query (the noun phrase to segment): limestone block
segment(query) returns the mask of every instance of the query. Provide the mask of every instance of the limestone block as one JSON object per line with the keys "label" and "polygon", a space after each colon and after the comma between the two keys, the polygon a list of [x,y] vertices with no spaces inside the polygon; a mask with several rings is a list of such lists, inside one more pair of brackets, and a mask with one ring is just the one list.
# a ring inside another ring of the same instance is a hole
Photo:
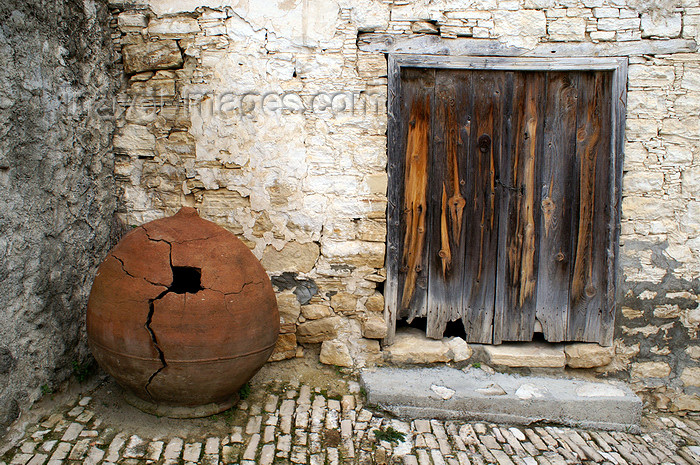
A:
{"label": "limestone block", "polygon": [[614,40],[616,34],[615,31],[591,31],[590,36],[593,41],[610,41]]}
{"label": "limestone block", "polygon": [[352,314],[356,312],[357,302],[357,297],[351,294],[344,292],[339,292],[331,297],[330,305],[336,313],[347,315]]}
{"label": "limestone block", "polygon": [[[359,191],[359,177],[350,175],[309,175],[305,181],[305,190],[316,193],[325,194],[334,194],[344,196],[355,196]],[[328,105],[331,103],[323,103],[323,105]],[[322,102],[319,99],[318,103]],[[321,107],[315,107],[318,109]]]}
{"label": "limestone block", "polygon": [[385,242],[387,233],[385,221],[369,220],[361,220],[357,225],[357,239],[362,241],[381,242]]}
{"label": "limestone block", "polygon": [[450,353],[450,348],[445,342],[438,340],[428,339],[423,331],[416,329],[409,329],[411,330],[397,332],[394,344],[385,348],[384,352],[388,361],[399,364],[406,363],[428,363],[447,362],[451,360]]}
{"label": "limestone block", "polygon": [[678,305],[672,304],[667,304],[659,306],[654,308],[653,313],[654,317],[667,319],[672,318],[678,318],[681,314],[681,310]]}
{"label": "limestone block", "polygon": [[337,334],[337,330],[340,323],[340,317],[329,317],[320,319],[307,321],[299,325],[297,329],[297,340],[302,343],[316,343],[335,338]]}
{"label": "limestone block", "polygon": [[507,39],[517,45],[531,47],[535,45],[541,37],[546,35],[546,17],[544,11],[534,10],[526,10],[508,11],[498,10],[493,12],[494,28],[494,33],[496,37],[502,37]]}
{"label": "limestone block", "polygon": [[568,344],[565,346],[566,364],[572,368],[590,368],[608,365],[612,360],[614,356],[614,347],[604,347],[594,343],[578,343],[574,344]]}
{"label": "limestone block", "polygon": [[383,312],[385,304],[384,303],[384,295],[378,292],[375,293],[366,299],[365,306],[366,310],[372,312]]}
{"label": "limestone block", "polygon": [[341,73],[342,68],[344,64],[344,58],[340,53],[330,54],[299,54],[296,58],[296,70],[298,78],[313,79],[320,79],[337,78]]}
{"label": "limestone block", "polygon": [[682,231],[688,234],[695,236],[700,234],[700,201],[692,201],[687,203],[687,210],[685,214],[681,217],[680,225]]}
{"label": "limestone block", "polygon": [[309,304],[301,307],[301,314],[305,319],[310,320],[314,320],[331,316],[331,310],[328,305],[322,304]]}
{"label": "limestone block", "polygon": [[[690,68],[686,67],[683,71],[683,78],[681,81],[681,88],[699,92],[700,92],[700,69],[696,68]],[[700,96],[691,93],[691,97],[695,106],[700,105]]]}
{"label": "limestone block", "polygon": [[356,241],[345,241],[341,242],[333,241],[322,241],[322,245],[321,250],[323,255],[333,262],[342,262],[343,264],[355,266],[365,266],[375,268],[382,268],[384,264],[385,244],[378,242]]}
{"label": "limestone block", "polygon": [[641,20],[642,38],[655,37],[673,38],[680,36],[682,25],[681,13],[673,14],[663,14],[659,11],[654,11],[656,12],[642,14]]}
{"label": "limestone block", "polygon": [[630,373],[633,378],[662,378],[670,375],[671,369],[669,365],[665,362],[655,362],[641,362],[632,364]]}
{"label": "limestone block", "polygon": [[660,117],[666,114],[666,109],[665,98],[658,91],[650,90],[633,90],[627,93],[627,111],[630,116],[643,117],[651,115],[657,115]]}
{"label": "limestone block", "polygon": [[[626,170],[632,170],[632,165],[643,165],[646,161],[649,155],[649,153],[644,144],[637,142],[629,142],[625,144],[625,157],[624,161]],[[635,169],[639,169],[642,167],[635,167]]]}
{"label": "limestone block", "polygon": [[638,171],[630,171],[625,174],[623,180],[623,191],[626,195],[633,194],[642,194],[654,191],[661,191],[664,181],[664,176],[662,172]]}
{"label": "limestone block", "polygon": [[430,14],[424,2],[406,2],[405,4],[395,5],[391,9],[391,21],[411,21],[430,20]]}
{"label": "limestone block", "polygon": [[139,32],[147,26],[147,18],[145,14],[125,11],[119,14],[117,18],[117,22],[119,29],[123,32]]}
{"label": "limestone block", "polygon": [[369,339],[382,339],[386,337],[387,333],[387,326],[383,315],[376,313],[371,313],[364,318],[362,322],[362,337]]}
{"label": "limestone block", "polygon": [[632,29],[634,30],[639,29],[640,23],[640,18],[627,18],[623,19],[613,18],[599,18],[597,24],[598,29],[602,31],[618,31],[628,29]]}
{"label": "limestone block", "polygon": [[700,115],[700,92],[690,92],[685,95],[680,96],[673,102],[673,106],[677,114],[684,114],[688,116],[694,115],[696,117]]}
{"label": "limestone block", "polygon": [[693,395],[682,395],[673,401],[673,410],[688,411],[700,411],[700,396],[695,394]]}
{"label": "limestone block", "polygon": [[148,34],[156,36],[181,36],[198,32],[201,30],[199,24],[194,18],[184,17],[170,17],[168,18],[152,19],[148,25]]}
{"label": "limestone block", "polygon": [[574,17],[567,17],[563,18],[560,18],[550,23],[548,29],[549,38],[554,41],[581,41],[585,40],[586,25],[586,21],[584,18]]}
{"label": "limestone block", "polygon": [[289,291],[285,291],[276,295],[281,324],[292,324],[296,323],[301,312],[301,307],[296,295]]}
{"label": "limestone block", "polygon": [[700,140],[700,118],[694,117],[680,119],[668,118],[663,120],[659,134],[670,139],[681,141],[682,140]]}
{"label": "limestone block", "polygon": [[127,154],[133,156],[153,156],[156,145],[156,141],[155,136],[151,133],[147,127],[134,124],[127,124],[118,130],[113,139],[113,143],[115,152]]}
{"label": "limestone block", "polygon": [[387,61],[385,55],[381,53],[362,53],[358,55],[357,64],[358,74],[363,78],[368,78],[387,77]]}
{"label": "limestone block", "polygon": [[646,118],[628,118],[626,121],[626,129],[625,136],[628,141],[648,141],[658,136],[658,131],[659,129],[657,120]]}
{"label": "limestone block", "polygon": [[175,79],[170,79],[154,78],[147,81],[137,81],[130,84],[127,91],[130,96],[139,95],[137,96],[148,98],[172,98],[176,95]]}
{"label": "limestone block", "polygon": [[416,21],[411,24],[411,32],[418,34],[437,34],[439,31],[436,25],[430,22],[426,21]]}
{"label": "limestone block", "polygon": [[460,362],[469,359],[472,355],[473,351],[466,342],[465,340],[459,337],[453,337],[446,343],[450,349],[453,362]]}
{"label": "limestone block", "polygon": [[686,348],[685,352],[689,355],[688,356],[694,360],[700,360],[700,346],[691,346],[687,348]]}
{"label": "limestone block", "polygon": [[556,0],[525,0],[524,5],[524,9],[540,9],[551,8],[556,5]]}
{"label": "limestone block", "polygon": [[267,246],[263,252],[261,262],[266,271],[271,272],[285,271],[307,273],[312,270],[320,253],[318,244],[313,242],[303,243],[295,241],[290,241],[280,251],[271,246]]}
{"label": "limestone block", "polygon": [[620,14],[619,8],[605,7],[598,7],[593,9],[593,16],[596,18],[618,18]]}
{"label": "limestone block", "polygon": [[381,354],[381,345],[378,340],[370,339],[360,339],[355,342],[361,347],[361,352],[366,353],[373,355]]}
{"label": "limestone block", "polygon": [[628,319],[635,319],[640,318],[644,316],[644,312],[638,309],[623,306],[622,308],[621,306],[621,311],[624,317]]}
{"label": "limestone block", "polygon": [[367,185],[371,194],[379,194],[386,195],[387,191],[388,184],[388,180],[387,173],[380,173],[376,174],[372,174],[365,177],[365,182]]}
{"label": "limestone block", "polygon": [[335,340],[331,340],[327,341],[324,341],[321,346],[320,358],[319,359],[322,364],[332,365],[346,367],[352,367],[353,363],[351,355],[347,345],[341,341]]}
{"label": "limestone block", "polygon": [[268,361],[277,361],[294,358],[296,357],[297,342],[295,333],[290,333],[288,334],[280,334],[277,341],[273,352]]}
{"label": "limestone block", "polygon": [[351,20],[359,32],[370,32],[378,30],[384,30],[388,28],[390,15],[390,4],[383,2],[379,2],[371,0],[348,0],[340,3],[342,7],[351,7]]}
{"label": "limestone block", "polygon": [[622,218],[633,220],[656,220],[673,214],[673,209],[669,202],[662,199],[644,197],[630,196],[623,197],[622,208]]}
{"label": "limestone block", "polygon": [[700,14],[690,15],[686,14],[683,19],[682,38],[693,39],[700,42]]}
{"label": "limestone block", "polygon": [[127,45],[122,48],[123,54],[124,69],[126,74],[130,74],[161,69],[180,68],[184,62],[180,48],[175,40],[157,40],[159,41],[149,42]]}
{"label": "limestone block", "polygon": [[685,367],[682,372],[680,378],[684,385],[685,386],[700,387],[700,367]]}
{"label": "limestone block", "polygon": [[489,359],[488,363],[495,365],[503,365],[513,367],[565,367],[566,359],[563,346],[560,344],[553,344],[530,342],[532,343],[491,345],[485,345],[484,350]]}
{"label": "limestone block", "polygon": [[674,66],[655,66],[639,64],[634,64],[629,66],[628,73],[628,80],[630,87],[664,87],[672,85],[675,77]]}

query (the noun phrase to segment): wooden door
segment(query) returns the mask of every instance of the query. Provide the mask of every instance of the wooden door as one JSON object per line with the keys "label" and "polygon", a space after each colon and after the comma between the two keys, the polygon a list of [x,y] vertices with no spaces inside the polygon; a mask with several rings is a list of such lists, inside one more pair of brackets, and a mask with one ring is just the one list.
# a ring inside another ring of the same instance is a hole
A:
{"label": "wooden door", "polygon": [[399,318],[427,317],[427,336],[440,339],[448,322],[462,320],[468,342],[494,343],[531,340],[538,322],[547,341],[594,341],[606,344],[611,343],[614,313],[609,296],[614,218],[611,179],[611,72],[556,72],[453,70],[406,68],[402,69],[397,149],[401,155],[393,187],[399,190],[399,232],[389,237],[390,245],[398,248],[397,299]]}

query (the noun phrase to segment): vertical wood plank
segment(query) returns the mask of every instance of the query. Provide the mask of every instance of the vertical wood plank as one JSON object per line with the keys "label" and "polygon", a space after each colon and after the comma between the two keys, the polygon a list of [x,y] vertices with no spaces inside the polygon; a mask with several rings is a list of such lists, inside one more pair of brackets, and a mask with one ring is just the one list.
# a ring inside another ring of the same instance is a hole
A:
{"label": "vertical wood plank", "polygon": [[624,135],[626,115],[626,102],[628,58],[618,58],[618,64],[611,77],[611,118],[610,149],[611,157],[610,164],[610,182],[609,197],[613,213],[610,217],[609,234],[607,240],[607,253],[608,257],[607,270],[608,285],[606,295],[606,307],[603,312],[601,323],[601,332],[598,343],[608,346],[613,345],[615,312],[615,306],[617,294],[617,275],[619,267],[619,246],[622,178],[623,168],[623,156],[625,139]]}
{"label": "vertical wood plank", "polygon": [[470,71],[471,80],[470,105],[473,109],[465,125],[470,130],[463,136],[467,143],[461,177],[465,180],[464,197],[468,199],[465,212],[465,254],[463,280],[462,320],[468,342],[492,343],[496,277],[497,232],[498,222],[498,200],[496,196],[496,178],[501,140],[500,122],[502,118],[506,83],[506,73],[489,71]]}
{"label": "vertical wood plank", "polygon": [[573,180],[573,168],[575,161],[577,92],[573,73],[550,72],[546,74],[547,84],[547,92],[544,116],[544,149],[540,160],[541,180],[541,191],[539,237],[536,309],[536,318],[541,324],[545,339],[550,342],[558,342],[566,340],[569,305],[569,289],[571,254],[571,227],[572,199],[575,195],[575,184]]}
{"label": "vertical wood plank", "polygon": [[401,146],[403,150],[400,157],[403,171],[403,184],[399,201],[401,206],[400,221],[400,242],[399,251],[400,261],[398,277],[398,318],[405,318],[410,321],[417,316],[426,315],[427,295],[427,281],[428,239],[430,235],[428,185],[428,172],[430,164],[431,124],[431,108],[433,103],[434,71],[416,68],[407,68],[402,71],[401,113],[399,130],[402,138]]}
{"label": "vertical wood plank", "polygon": [[394,56],[390,55],[388,59],[388,92],[387,105],[388,115],[387,138],[388,157],[387,170],[388,183],[387,202],[387,226],[386,279],[384,289],[384,317],[387,328],[387,335],[381,342],[385,346],[393,344],[395,337],[396,322],[398,314],[398,302],[400,247],[401,240],[400,236],[401,198],[403,187],[403,180],[402,154],[405,149],[401,135],[401,91],[402,87],[399,64]]}
{"label": "vertical wood plank", "polygon": [[570,291],[570,307],[567,339],[579,341],[597,342],[601,334],[602,316],[607,307],[608,277],[608,244],[611,212],[610,185],[610,165],[611,95],[610,82],[611,72],[581,72],[580,77],[579,100],[577,123],[576,165],[579,190],[578,205],[574,205],[573,238],[573,261]]}
{"label": "vertical wood plank", "polygon": [[463,181],[460,168],[464,161],[463,119],[466,113],[465,102],[469,90],[462,80],[465,72],[450,70],[441,70],[436,73],[435,82],[435,93],[432,123],[432,153],[429,178],[431,225],[428,291],[428,300],[427,337],[438,339],[442,337],[447,322],[453,321],[461,316],[462,287],[464,266],[464,233],[463,229],[466,200],[462,192]]}
{"label": "vertical wood plank", "polygon": [[514,97],[513,125],[511,135],[514,139],[512,152],[504,151],[502,155],[500,187],[508,192],[507,200],[501,204],[499,215],[499,249],[504,249],[504,254],[499,254],[500,261],[497,276],[497,296],[494,326],[494,341],[531,341],[535,323],[538,263],[538,239],[540,198],[538,154],[542,154],[543,136],[543,114],[546,91],[546,83],[543,73],[533,72],[517,73],[518,79],[515,86]]}

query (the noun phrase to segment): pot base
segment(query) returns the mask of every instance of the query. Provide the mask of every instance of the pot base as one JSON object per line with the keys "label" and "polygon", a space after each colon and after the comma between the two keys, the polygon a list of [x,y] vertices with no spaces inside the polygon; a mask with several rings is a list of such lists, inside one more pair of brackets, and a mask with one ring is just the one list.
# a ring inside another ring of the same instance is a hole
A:
{"label": "pot base", "polygon": [[175,406],[150,402],[138,397],[125,389],[124,394],[124,398],[127,403],[140,410],[151,415],[182,419],[187,418],[197,418],[210,416],[225,411],[237,404],[240,399],[238,393],[234,394],[231,398],[222,402],[205,404],[196,406]]}

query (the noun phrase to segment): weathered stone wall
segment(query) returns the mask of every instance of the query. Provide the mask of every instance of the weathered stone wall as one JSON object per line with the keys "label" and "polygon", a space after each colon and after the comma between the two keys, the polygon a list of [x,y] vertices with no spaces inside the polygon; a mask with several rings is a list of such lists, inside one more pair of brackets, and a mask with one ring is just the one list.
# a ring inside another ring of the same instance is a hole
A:
{"label": "weathered stone wall", "polygon": [[[382,285],[386,227],[386,56],[359,48],[363,32],[389,33],[401,38],[433,33],[448,41],[465,37],[528,50],[542,44],[589,44],[630,58],[622,233],[620,299],[615,359],[602,354],[607,366],[598,370],[637,380],[640,390],[650,386],[662,406],[698,409],[698,304],[700,265],[700,206],[698,202],[700,66],[697,42],[700,38],[700,8],[695,0],[657,2],[637,0],[488,0],[415,2],[367,0],[228,1],[220,0],[111,0],[119,11],[117,44],[122,50],[128,82],[120,95],[119,128],[113,145],[119,153],[115,169],[120,191],[120,216],[131,225],[174,213],[182,205],[189,205],[243,238],[268,269],[279,292],[283,333],[274,359],[303,354],[297,343],[322,343],[321,362],[357,367],[383,359],[378,340],[384,336]],[[464,360],[472,351],[453,341],[436,349],[444,361]]]}
{"label": "weathered stone wall", "polygon": [[0,164],[0,304],[0,433],[19,413],[41,394],[40,386],[45,385],[50,389],[71,374],[73,362],[82,364],[87,356],[84,329],[85,306],[96,266],[106,254],[116,205],[112,161],[110,152],[113,107],[107,104],[101,116],[97,110],[105,103],[110,103],[116,86],[108,71],[112,58],[107,5],[88,0],[81,2],[57,0],[6,0],[0,3]]}

